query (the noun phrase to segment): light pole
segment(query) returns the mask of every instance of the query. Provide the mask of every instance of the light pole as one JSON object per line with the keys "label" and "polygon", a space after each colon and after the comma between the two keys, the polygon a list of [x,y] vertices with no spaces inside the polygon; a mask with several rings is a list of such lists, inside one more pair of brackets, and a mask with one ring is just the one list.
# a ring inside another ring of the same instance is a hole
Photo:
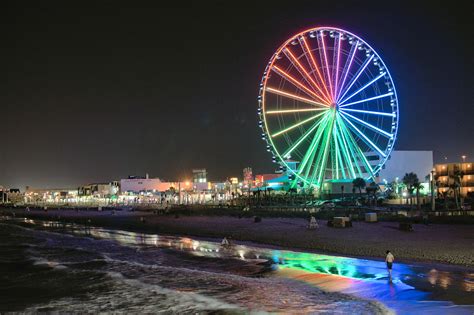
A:
{"label": "light pole", "polygon": [[178,181],[178,205],[182,204],[181,203],[181,181]]}
{"label": "light pole", "polygon": [[435,187],[435,177],[434,179],[435,173],[435,169],[432,169],[431,174],[431,210],[434,211],[435,211],[435,197],[434,193]]}
{"label": "light pole", "polygon": [[462,183],[464,171],[463,169],[463,165],[467,156],[466,155],[462,155],[463,164],[461,166],[461,171],[459,180],[460,184],[460,189],[459,193],[461,202],[461,208],[463,208],[464,200],[462,196]]}

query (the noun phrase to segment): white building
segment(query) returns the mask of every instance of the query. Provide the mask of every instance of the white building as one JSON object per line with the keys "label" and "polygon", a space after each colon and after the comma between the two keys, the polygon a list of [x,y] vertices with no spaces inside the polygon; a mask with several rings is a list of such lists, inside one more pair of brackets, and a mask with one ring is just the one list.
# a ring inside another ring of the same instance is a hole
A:
{"label": "white building", "polygon": [[132,192],[137,193],[146,191],[151,192],[164,192],[168,190],[172,187],[178,188],[178,183],[163,182],[158,178],[149,178],[148,176],[145,178],[135,178],[121,179],[120,183],[122,192]]}
{"label": "white building", "polygon": [[429,175],[433,167],[433,151],[392,151],[390,159],[389,158],[379,174],[378,179],[381,183],[385,181],[390,182],[394,181],[398,177],[400,181],[406,173],[414,172],[417,175],[420,182],[424,182],[427,175]]}

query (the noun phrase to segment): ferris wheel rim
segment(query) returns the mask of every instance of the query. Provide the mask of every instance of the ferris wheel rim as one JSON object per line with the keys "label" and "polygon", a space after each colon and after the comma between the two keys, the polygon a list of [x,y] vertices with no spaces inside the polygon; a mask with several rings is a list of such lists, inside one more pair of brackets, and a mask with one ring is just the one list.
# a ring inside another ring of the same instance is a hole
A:
{"label": "ferris wheel rim", "polygon": [[[279,151],[270,136],[270,131],[266,119],[266,99],[267,85],[269,77],[269,73],[273,68],[277,58],[285,48],[295,40],[308,34],[314,32],[337,32],[341,35],[351,36],[356,39],[369,48],[372,54],[382,66],[388,77],[390,82],[395,106],[392,105],[392,114],[394,125],[392,122],[393,138],[389,140],[382,153],[383,158],[374,169],[374,173],[378,173],[389,158],[394,146],[398,132],[399,116],[398,93],[397,95],[395,84],[390,72],[384,61],[376,50],[364,40],[357,35],[341,28],[330,26],[319,26],[306,29],[292,36],[279,46],[270,59],[266,67],[260,84],[259,99],[259,105],[260,115],[263,122],[262,128],[266,136],[267,149],[269,145],[273,148],[274,152],[280,159],[279,163],[285,165],[296,177],[305,182],[308,180],[290,168],[286,161],[286,157],[281,154],[285,153]],[[345,94],[335,101],[341,100],[346,101],[352,97],[344,98]],[[329,73],[329,65],[327,65],[327,70]],[[349,92],[350,87],[346,92]],[[321,70],[324,71],[322,66]],[[370,114],[367,110],[366,112]]]}

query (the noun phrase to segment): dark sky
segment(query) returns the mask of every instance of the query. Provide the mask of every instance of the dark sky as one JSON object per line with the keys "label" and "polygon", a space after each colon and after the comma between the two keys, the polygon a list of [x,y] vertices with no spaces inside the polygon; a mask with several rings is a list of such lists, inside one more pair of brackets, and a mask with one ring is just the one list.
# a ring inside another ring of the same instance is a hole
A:
{"label": "dark sky", "polygon": [[1,6],[2,47],[0,51],[0,136],[0,185],[45,187],[76,186],[83,183],[119,179],[130,174],[149,174],[170,180],[186,177],[192,168],[207,167],[210,179],[222,179],[228,176],[241,176],[243,167],[252,166],[255,172],[272,172],[274,167],[261,139],[256,117],[258,85],[267,62],[276,48],[291,35],[309,27],[328,25],[340,27],[359,35],[376,49],[388,65],[397,87],[400,105],[400,128],[395,150],[434,150],[436,160],[458,160],[463,153],[474,159],[473,30],[474,8],[457,1],[403,3],[396,1],[313,1],[221,1],[171,2],[154,1],[34,2],[12,1]]}

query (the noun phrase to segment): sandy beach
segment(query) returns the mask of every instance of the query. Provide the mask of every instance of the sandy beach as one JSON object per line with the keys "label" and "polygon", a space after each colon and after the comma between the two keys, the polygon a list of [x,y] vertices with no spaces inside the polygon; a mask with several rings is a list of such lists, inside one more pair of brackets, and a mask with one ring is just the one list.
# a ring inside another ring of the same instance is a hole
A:
{"label": "sandy beach", "polygon": [[[396,222],[381,222],[375,223],[353,222],[353,228],[331,228],[326,226],[326,221],[320,220],[318,229],[307,230],[307,220],[298,218],[262,218],[262,222],[254,223],[253,218],[241,218],[226,216],[185,216],[159,215],[148,212],[115,211],[115,215],[110,211],[93,211],[53,210],[48,211],[16,209],[14,215],[40,219],[62,220],[99,226],[151,233],[219,238],[230,236],[235,240],[299,249],[352,256],[359,256],[382,259],[386,250],[390,249],[398,260],[445,263],[470,267],[474,267],[474,229],[473,225],[423,224],[415,224],[413,232],[400,231]],[[11,214],[10,210],[3,210],[4,213]]]}

